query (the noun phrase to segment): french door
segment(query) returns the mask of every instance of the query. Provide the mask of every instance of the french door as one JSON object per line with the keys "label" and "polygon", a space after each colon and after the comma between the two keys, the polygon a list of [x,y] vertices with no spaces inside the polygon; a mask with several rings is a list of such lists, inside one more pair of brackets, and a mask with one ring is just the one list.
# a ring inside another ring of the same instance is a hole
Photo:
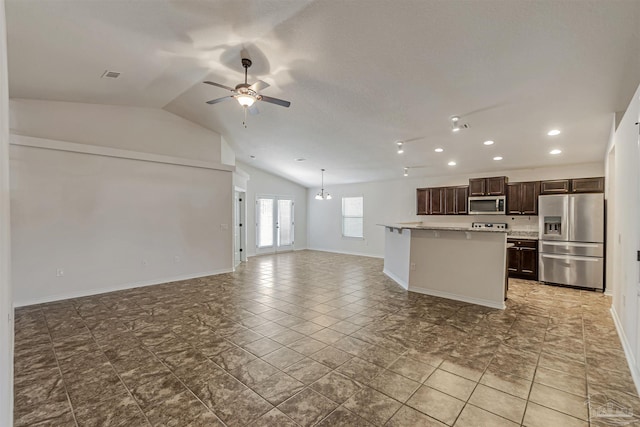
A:
{"label": "french door", "polygon": [[262,254],[289,251],[293,250],[294,240],[294,203],[291,197],[277,196],[258,196],[256,199],[256,254]]}

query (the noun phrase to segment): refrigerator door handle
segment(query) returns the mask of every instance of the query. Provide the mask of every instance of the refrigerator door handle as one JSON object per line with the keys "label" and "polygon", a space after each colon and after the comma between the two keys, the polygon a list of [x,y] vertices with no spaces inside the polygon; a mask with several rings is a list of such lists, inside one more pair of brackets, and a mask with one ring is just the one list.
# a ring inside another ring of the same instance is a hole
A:
{"label": "refrigerator door handle", "polygon": [[568,198],[568,228],[567,240],[574,240],[575,231],[574,228],[576,223],[575,210],[575,199],[571,194]]}
{"label": "refrigerator door handle", "polygon": [[545,245],[554,246],[558,246],[579,247],[596,247],[596,248],[602,245],[602,243],[587,243],[559,241],[543,241],[542,243]]}
{"label": "refrigerator door handle", "polygon": [[567,260],[576,260],[592,262],[597,262],[603,258],[599,257],[589,257],[570,255],[557,255],[541,254],[542,258],[560,259]]}

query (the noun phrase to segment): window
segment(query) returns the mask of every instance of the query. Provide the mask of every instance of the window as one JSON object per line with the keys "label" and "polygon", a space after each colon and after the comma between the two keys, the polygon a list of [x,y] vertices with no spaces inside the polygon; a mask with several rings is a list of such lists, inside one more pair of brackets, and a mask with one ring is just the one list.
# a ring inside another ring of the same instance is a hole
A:
{"label": "window", "polygon": [[344,237],[363,238],[363,196],[357,197],[342,197],[342,234]]}

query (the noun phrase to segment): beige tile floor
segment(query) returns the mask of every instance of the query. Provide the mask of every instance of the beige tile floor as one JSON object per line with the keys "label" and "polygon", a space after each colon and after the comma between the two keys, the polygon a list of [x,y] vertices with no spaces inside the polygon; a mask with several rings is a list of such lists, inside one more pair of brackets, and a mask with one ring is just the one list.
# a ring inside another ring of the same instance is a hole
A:
{"label": "beige tile floor", "polygon": [[[609,311],[610,299],[602,294],[511,280],[507,310],[497,310],[404,291],[381,273],[382,261],[378,259],[305,251],[252,258],[234,273],[62,301],[19,309],[16,314],[15,359],[15,426],[243,426],[372,426],[589,426],[608,426],[612,419],[597,418],[597,408],[612,402],[640,416],[640,404]],[[637,420],[622,416],[621,422]]]}

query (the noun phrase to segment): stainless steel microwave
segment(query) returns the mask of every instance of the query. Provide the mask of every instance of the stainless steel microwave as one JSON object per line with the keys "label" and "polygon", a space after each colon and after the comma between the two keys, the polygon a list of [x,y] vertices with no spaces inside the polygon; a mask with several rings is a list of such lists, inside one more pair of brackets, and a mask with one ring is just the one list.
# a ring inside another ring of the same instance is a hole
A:
{"label": "stainless steel microwave", "polygon": [[506,196],[477,196],[468,198],[468,210],[469,214],[480,214],[485,215],[489,214],[502,215],[506,214]]}

